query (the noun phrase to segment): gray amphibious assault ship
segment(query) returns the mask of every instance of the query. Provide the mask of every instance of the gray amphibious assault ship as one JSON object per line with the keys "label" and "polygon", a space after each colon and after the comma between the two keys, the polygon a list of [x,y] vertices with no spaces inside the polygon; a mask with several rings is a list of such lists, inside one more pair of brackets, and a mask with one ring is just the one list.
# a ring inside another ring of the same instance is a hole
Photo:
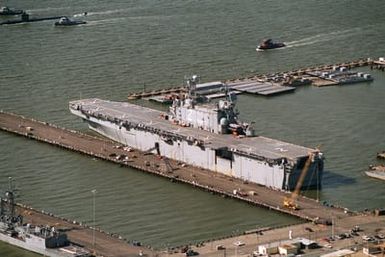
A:
{"label": "gray amphibious assault ship", "polygon": [[161,155],[187,164],[259,184],[279,190],[294,190],[306,160],[311,156],[312,162],[303,183],[303,188],[321,188],[323,169],[323,161],[322,154],[312,149],[277,140],[255,135],[254,128],[249,124],[243,123],[238,120],[238,113],[235,108],[236,94],[227,93],[227,99],[214,103],[200,101],[195,92],[199,77],[194,76],[187,80],[188,94],[175,97],[168,113],[163,112],[124,102],[116,102],[98,99],[87,99],[72,101],[69,104],[70,111],[81,118],[89,124],[89,128],[113,140],[142,151],[154,149]]}

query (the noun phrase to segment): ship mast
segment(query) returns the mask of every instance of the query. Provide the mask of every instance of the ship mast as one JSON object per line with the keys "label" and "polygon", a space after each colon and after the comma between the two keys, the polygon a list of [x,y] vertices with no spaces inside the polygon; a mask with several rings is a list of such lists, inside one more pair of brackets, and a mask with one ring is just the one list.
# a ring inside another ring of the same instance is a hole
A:
{"label": "ship mast", "polygon": [[17,217],[15,214],[15,196],[13,187],[12,182],[12,177],[9,177],[9,189],[5,191],[4,198],[1,198],[0,215],[0,220],[5,223],[6,223],[9,228],[12,228],[15,222],[21,221],[21,217]]}
{"label": "ship mast", "polygon": [[14,192],[12,182],[12,177],[9,177],[9,189],[10,190],[6,191],[6,197],[8,205],[9,215],[12,219],[15,215],[15,207]]}
{"label": "ship mast", "polygon": [[195,99],[196,97],[196,86],[199,82],[200,78],[198,75],[192,75],[191,77],[186,79],[186,81],[188,92],[188,98]]}

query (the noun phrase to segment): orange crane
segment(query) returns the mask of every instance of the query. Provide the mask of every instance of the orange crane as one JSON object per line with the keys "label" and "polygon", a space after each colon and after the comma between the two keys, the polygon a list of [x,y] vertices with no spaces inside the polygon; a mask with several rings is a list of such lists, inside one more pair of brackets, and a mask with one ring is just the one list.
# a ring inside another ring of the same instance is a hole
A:
{"label": "orange crane", "polygon": [[292,193],[290,197],[285,197],[283,201],[283,206],[286,208],[294,210],[299,210],[299,207],[296,201],[300,193],[300,190],[302,186],[305,179],[307,173],[312,162],[314,162],[314,157],[319,154],[319,150],[317,146],[314,151],[309,152],[309,155],[306,161],[302,170],[299,178],[296,185],[295,189]]}

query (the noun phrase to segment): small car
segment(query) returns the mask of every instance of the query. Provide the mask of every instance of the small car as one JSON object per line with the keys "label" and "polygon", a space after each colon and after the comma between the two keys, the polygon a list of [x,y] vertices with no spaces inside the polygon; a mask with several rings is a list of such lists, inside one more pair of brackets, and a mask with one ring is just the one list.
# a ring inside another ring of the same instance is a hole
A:
{"label": "small car", "polygon": [[244,246],[246,244],[244,242],[240,241],[236,241],[235,243],[234,241],[234,245],[240,247],[240,246]]}

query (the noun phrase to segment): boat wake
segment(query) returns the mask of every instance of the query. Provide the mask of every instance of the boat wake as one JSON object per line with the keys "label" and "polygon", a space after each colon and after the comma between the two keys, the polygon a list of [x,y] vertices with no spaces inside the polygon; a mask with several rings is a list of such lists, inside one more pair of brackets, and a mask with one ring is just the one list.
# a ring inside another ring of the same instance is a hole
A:
{"label": "boat wake", "polygon": [[93,26],[103,24],[111,24],[118,23],[118,22],[126,19],[125,17],[121,17],[119,18],[103,19],[104,20],[89,21],[87,22],[87,26]]}
{"label": "boat wake", "polygon": [[290,48],[291,47],[296,47],[310,45],[333,40],[348,37],[357,34],[361,31],[361,28],[355,28],[353,29],[343,30],[326,33],[323,33],[305,38],[298,40],[289,42],[285,42],[286,46],[286,47]]}
{"label": "boat wake", "polygon": [[72,16],[76,18],[77,17],[84,17],[88,15],[90,15],[86,12],[83,13],[75,14]]}
{"label": "boat wake", "polygon": [[56,11],[67,10],[70,8],[68,7],[46,7],[48,8],[34,9],[29,9],[25,11],[30,14],[40,13]]}
{"label": "boat wake", "polygon": [[[113,10],[109,10],[96,12],[87,12],[87,14],[86,15],[89,16],[106,15],[118,13],[123,12],[126,10],[124,9],[117,9]],[[85,16],[85,14],[84,11],[83,13],[75,14],[74,17],[78,17]]]}

